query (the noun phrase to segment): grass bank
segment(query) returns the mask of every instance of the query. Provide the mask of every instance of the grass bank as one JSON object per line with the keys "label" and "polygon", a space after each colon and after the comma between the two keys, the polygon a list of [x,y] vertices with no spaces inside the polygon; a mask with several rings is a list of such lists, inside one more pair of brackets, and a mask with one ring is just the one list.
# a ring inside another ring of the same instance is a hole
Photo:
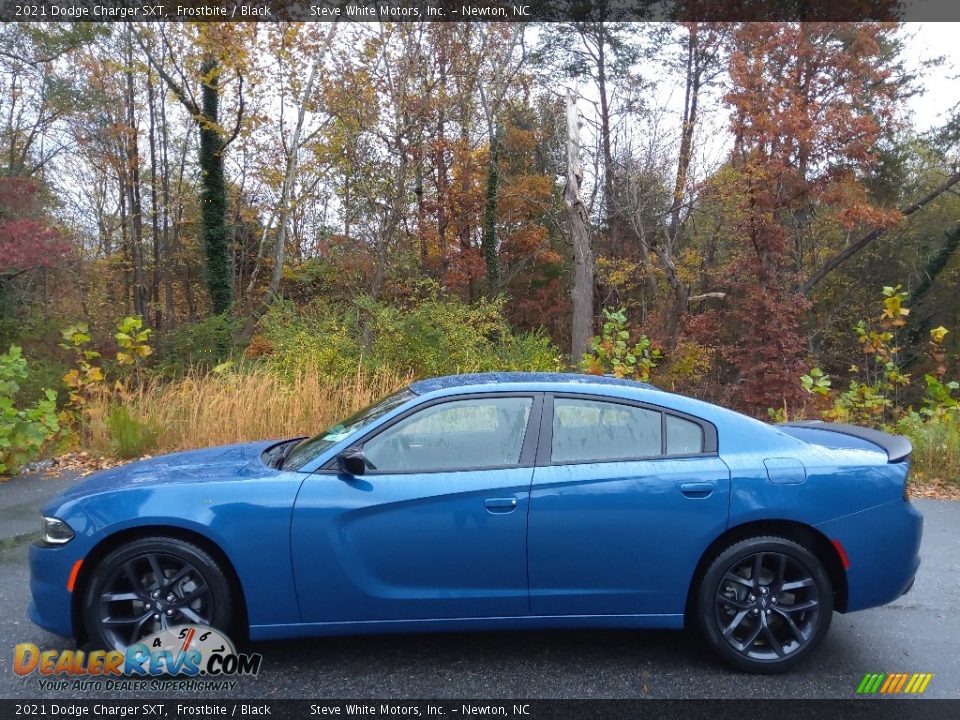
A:
{"label": "grass bank", "polygon": [[333,380],[309,369],[281,376],[263,367],[253,367],[220,374],[194,372],[172,381],[151,380],[136,390],[90,405],[90,450],[103,454],[129,457],[262,439],[312,435],[383,396],[411,382],[412,377],[390,371],[360,372],[350,377]]}

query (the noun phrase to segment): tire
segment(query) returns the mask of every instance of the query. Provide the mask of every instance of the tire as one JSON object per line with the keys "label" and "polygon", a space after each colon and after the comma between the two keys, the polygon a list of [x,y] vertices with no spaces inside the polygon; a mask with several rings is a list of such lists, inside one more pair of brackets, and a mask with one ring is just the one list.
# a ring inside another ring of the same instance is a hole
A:
{"label": "tire", "polygon": [[779,537],[763,536],[741,540],[721,551],[709,565],[697,592],[696,614],[703,636],[716,654],[727,664],[740,671],[769,674],[787,671],[807,657],[822,640],[829,628],[833,610],[833,592],[826,570],[814,554],[794,541]]}
{"label": "tire", "polygon": [[[141,638],[170,626],[185,624],[209,625],[221,630],[228,630],[231,626],[233,607],[229,582],[216,560],[205,550],[189,542],[167,537],[147,537],[129,542],[112,551],[101,560],[86,583],[83,599],[83,619],[90,647],[121,650]],[[164,579],[158,583],[157,576]]]}

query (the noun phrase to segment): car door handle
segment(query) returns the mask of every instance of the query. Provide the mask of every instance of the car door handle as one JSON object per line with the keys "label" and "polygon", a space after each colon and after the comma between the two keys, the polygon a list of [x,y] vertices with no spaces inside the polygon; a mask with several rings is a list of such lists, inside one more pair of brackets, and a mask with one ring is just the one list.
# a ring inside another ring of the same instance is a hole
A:
{"label": "car door handle", "polygon": [[710,497],[715,489],[715,483],[709,482],[688,482],[680,485],[680,489],[684,496],[693,499],[701,499]]}
{"label": "car door handle", "polygon": [[489,498],[484,501],[484,505],[488,512],[498,514],[503,514],[512,512],[517,508],[518,504],[517,498]]}

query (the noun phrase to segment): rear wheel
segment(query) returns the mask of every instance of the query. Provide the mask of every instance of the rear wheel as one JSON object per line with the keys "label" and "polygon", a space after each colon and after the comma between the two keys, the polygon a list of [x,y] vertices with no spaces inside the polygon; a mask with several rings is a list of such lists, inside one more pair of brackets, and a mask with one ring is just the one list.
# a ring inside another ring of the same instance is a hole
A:
{"label": "rear wheel", "polygon": [[761,673],[773,673],[785,671],[806,657],[826,634],[830,624],[833,608],[831,585],[825,569],[813,553],[793,541],[777,537],[754,537],[737,542],[719,553],[709,567],[699,588],[697,610],[700,625],[707,642],[724,661],[739,670]]}
{"label": "rear wheel", "polygon": [[91,646],[110,649],[122,649],[146,636],[171,626],[186,624],[208,625],[221,629],[229,628],[232,611],[229,583],[215,560],[203,549],[185,541],[163,537],[149,537],[130,542],[109,553],[94,571],[87,585],[84,597],[84,620]]}

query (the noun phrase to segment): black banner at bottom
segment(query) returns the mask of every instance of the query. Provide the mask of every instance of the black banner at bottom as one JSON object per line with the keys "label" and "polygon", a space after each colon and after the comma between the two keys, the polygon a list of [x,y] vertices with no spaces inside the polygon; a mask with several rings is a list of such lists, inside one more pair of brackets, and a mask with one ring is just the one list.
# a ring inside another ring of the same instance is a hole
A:
{"label": "black banner at bottom", "polygon": [[834,720],[878,720],[909,718],[932,720],[960,717],[960,700],[916,699],[906,700],[891,699],[821,700],[428,700],[207,700],[203,699],[189,700],[0,700],[0,719],[53,720],[81,718],[132,718],[151,720],[203,720],[222,718],[241,720],[316,720],[332,718],[510,718],[514,720],[621,719],[656,720],[664,719],[741,720],[773,712],[806,719],[827,718]]}

